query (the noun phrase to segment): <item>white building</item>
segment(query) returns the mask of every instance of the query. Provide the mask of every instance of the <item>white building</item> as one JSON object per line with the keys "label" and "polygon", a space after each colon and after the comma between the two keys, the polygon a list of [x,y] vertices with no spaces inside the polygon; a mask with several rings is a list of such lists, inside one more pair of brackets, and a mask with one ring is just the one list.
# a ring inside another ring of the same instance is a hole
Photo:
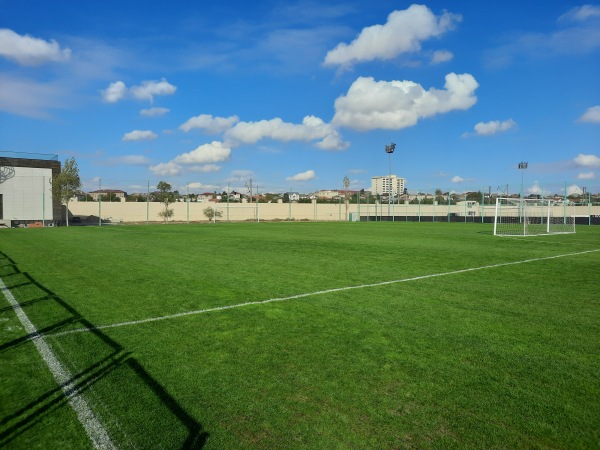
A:
{"label": "white building", "polygon": [[54,175],[60,174],[61,166],[56,155],[50,155],[7,152],[0,152],[0,224],[7,226],[24,225],[45,225],[62,218],[60,201],[52,197],[51,181]]}
{"label": "white building", "polygon": [[394,197],[395,196],[403,194],[405,186],[405,178],[400,178],[395,175],[389,176],[382,176],[372,177],[372,181],[371,190],[374,195],[378,194],[382,195],[383,194],[387,195],[391,193]]}

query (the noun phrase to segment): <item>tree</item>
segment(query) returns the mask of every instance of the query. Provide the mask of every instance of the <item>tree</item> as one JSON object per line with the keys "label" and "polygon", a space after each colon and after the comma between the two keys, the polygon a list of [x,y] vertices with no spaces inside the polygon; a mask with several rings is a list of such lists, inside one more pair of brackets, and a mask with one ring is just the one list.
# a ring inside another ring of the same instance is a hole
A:
{"label": "tree", "polygon": [[158,215],[163,218],[164,221],[168,221],[174,214],[174,210],[169,208],[170,204],[175,202],[175,194],[171,190],[172,186],[168,183],[161,180],[157,185],[158,193],[157,197],[159,202],[163,203],[164,207],[164,210],[159,212]]}
{"label": "tree", "polygon": [[61,205],[63,202],[66,206],[66,223],[69,227],[68,212],[68,204],[70,200],[76,193],[80,189],[81,185],[78,168],[75,158],[65,159],[65,162],[59,174],[54,176],[51,182],[53,195],[54,196],[60,199]]}
{"label": "tree", "polygon": [[210,220],[215,220],[213,219],[218,218],[222,217],[222,211],[217,210],[210,206],[204,209],[203,210],[203,214]]}

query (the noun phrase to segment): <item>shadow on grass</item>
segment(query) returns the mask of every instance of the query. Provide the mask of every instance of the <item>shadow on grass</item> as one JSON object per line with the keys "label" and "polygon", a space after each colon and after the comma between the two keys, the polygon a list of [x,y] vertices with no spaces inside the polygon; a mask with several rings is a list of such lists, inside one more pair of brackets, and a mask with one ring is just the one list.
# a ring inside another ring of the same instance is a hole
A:
{"label": "shadow on grass", "polygon": [[[9,386],[11,403],[5,401],[2,410],[10,411],[0,418],[0,447],[19,446],[21,437],[26,442],[34,435],[37,442],[44,439],[43,432],[37,427],[46,421],[51,422],[58,410],[67,406],[67,396],[84,394],[87,402],[103,424],[115,444],[121,448],[143,448],[198,449],[203,447],[208,437],[201,424],[188,414],[160,383],[149,374],[140,363],[117,342],[101,331],[97,329],[74,308],[19,268],[6,254],[0,252],[0,276],[19,302],[19,306],[36,326],[38,334],[22,336],[0,344],[0,357],[9,363],[13,357],[31,354],[33,347],[23,345],[45,333],[56,333],[83,327],[92,331],[44,338],[61,363],[74,375],[64,386],[58,386],[44,392],[32,392],[28,383],[18,379],[19,374],[4,372],[10,380],[2,384]],[[0,308],[0,313],[14,308]]]}

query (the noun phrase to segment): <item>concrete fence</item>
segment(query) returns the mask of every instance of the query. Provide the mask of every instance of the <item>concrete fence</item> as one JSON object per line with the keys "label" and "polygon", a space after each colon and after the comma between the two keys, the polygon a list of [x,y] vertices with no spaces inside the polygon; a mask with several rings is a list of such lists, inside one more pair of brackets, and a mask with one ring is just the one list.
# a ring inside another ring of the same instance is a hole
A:
{"label": "concrete fence", "polygon": [[[361,220],[428,221],[491,221],[495,213],[495,205],[463,204],[451,205],[385,204],[331,204],[313,203],[259,203],[255,204],[243,203],[217,203],[177,202],[168,206],[174,211],[170,221],[179,222],[205,222],[209,221],[204,211],[207,207],[217,212],[216,221],[223,222],[254,221],[357,221]],[[164,205],[156,202],[69,202],[69,219],[91,224],[102,223],[129,223],[162,222],[159,213],[164,210]],[[566,210],[562,206],[555,207],[554,216],[564,215],[593,218],[600,221],[600,205],[569,205]]]}

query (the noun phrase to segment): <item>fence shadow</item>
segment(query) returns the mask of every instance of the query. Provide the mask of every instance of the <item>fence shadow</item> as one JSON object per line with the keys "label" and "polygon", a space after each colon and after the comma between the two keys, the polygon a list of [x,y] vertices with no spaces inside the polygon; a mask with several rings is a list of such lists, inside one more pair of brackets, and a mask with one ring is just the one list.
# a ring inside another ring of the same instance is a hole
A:
{"label": "fence shadow", "polygon": [[[69,394],[83,394],[94,412],[100,419],[114,443],[121,448],[141,448],[202,449],[208,437],[201,424],[185,410],[169,392],[121,345],[93,325],[68,303],[24,272],[20,271],[17,264],[0,251],[0,276],[19,302],[19,306],[36,326],[38,331],[35,336],[25,335],[0,343],[0,361],[8,363],[0,373],[7,381],[4,385],[9,387],[8,397],[19,401],[4,402],[4,414],[0,419],[0,447],[19,446],[20,439],[26,441],[46,421],[61,408],[68,407],[68,401],[61,385],[42,392],[34,392],[13,373],[9,371],[11,360],[32,352],[34,347],[27,345],[31,340],[47,333],[56,333],[84,327],[91,331],[44,338],[64,366],[70,369],[72,378],[65,384],[69,386]],[[13,309],[10,305],[0,309],[0,313]]]}

